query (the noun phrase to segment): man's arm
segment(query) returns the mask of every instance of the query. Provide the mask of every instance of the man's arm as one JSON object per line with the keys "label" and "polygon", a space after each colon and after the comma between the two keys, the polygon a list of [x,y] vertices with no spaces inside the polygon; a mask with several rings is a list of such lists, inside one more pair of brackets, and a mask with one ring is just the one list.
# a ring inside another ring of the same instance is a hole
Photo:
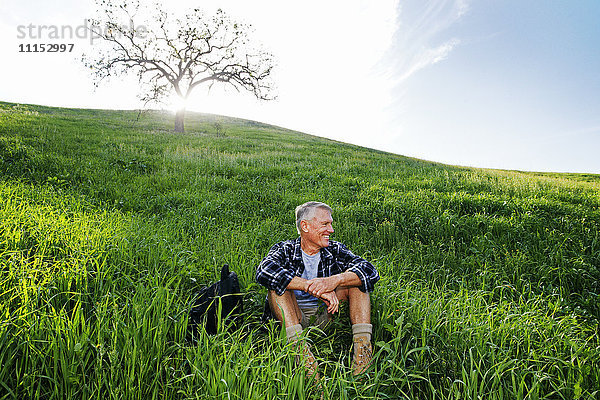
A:
{"label": "man's arm", "polygon": [[355,255],[343,244],[336,242],[331,250],[334,256],[337,260],[337,265],[341,267],[342,271],[326,278],[316,278],[309,281],[309,293],[314,296],[319,296],[326,292],[334,291],[338,287],[357,287],[364,292],[371,292],[374,288],[375,283],[380,279],[379,275],[375,267],[370,263],[362,258]]}
{"label": "man's arm", "polygon": [[358,277],[362,284],[356,286],[363,292],[372,292],[374,289],[374,285],[379,281],[380,277],[378,271],[371,263],[360,257],[355,255],[344,245],[338,242],[335,256],[345,272],[353,272]]}
{"label": "man's arm", "polygon": [[[309,283],[315,280],[307,280],[303,278],[295,276],[288,285],[286,289],[289,290],[299,290],[310,293],[312,295],[319,298],[325,302],[328,308],[327,309],[328,313],[332,314],[338,311],[339,307],[339,301],[334,291],[322,291],[319,295],[309,292]],[[360,279],[356,278],[360,286]],[[319,279],[324,279],[322,278],[316,278]]]}
{"label": "man's arm", "polygon": [[334,276],[323,278],[315,278],[307,281],[308,285],[306,291],[315,297],[319,297],[325,293],[332,292],[338,287],[359,287],[363,284],[356,273],[349,271],[347,271],[340,274],[332,275]]}
{"label": "man's arm", "polygon": [[295,276],[295,272],[288,263],[290,242],[281,242],[272,246],[272,247],[267,255],[258,266],[256,272],[256,281],[270,290],[274,290],[279,295],[283,294]]}
{"label": "man's arm", "polygon": [[305,279],[301,277],[295,276],[294,276],[286,288],[286,290],[302,290],[300,291],[308,292],[308,280]]}

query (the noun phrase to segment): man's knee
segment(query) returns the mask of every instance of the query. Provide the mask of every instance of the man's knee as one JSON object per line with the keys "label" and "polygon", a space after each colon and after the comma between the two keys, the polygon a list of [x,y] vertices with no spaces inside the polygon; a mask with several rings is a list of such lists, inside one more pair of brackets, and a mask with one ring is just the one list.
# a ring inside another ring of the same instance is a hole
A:
{"label": "man's knee", "polygon": [[282,295],[278,295],[274,290],[268,290],[268,298],[269,306],[274,317],[281,322],[285,322],[286,326],[290,324],[296,324],[300,323],[297,311],[298,306],[297,301],[293,292],[287,289]]}
{"label": "man's knee", "polygon": [[268,294],[268,299],[271,309],[275,314],[277,309],[286,308],[293,305],[293,300],[291,296],[292,294],[291,292],[286,290],[282,295],[278,295],[275,291],[269,289]]}
{"label": "man's knee", "polygon": [[340,301],[347,301],[350,303],[359,302],[357,303],[370,302],[370,296],[368,292],[363,292],[357,287],[341,287],[336,290],[336,295]]}

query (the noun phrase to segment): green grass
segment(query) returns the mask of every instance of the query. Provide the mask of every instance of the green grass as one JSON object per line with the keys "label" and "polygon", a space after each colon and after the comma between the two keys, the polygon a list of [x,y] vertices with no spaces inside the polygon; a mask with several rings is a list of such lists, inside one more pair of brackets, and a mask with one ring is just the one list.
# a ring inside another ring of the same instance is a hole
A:
{"label": "green grass", "polygon": [[[376,363],[367,380],[353,380],[349,369],[351,337],[347,315],[342,315],[328,332],[310,334],[323,376],[324,399],[378,398],[445,399],[591,399],[600,398],[600,182],[599,175],[547,174],[458,168],[352,146],[254,122],[202,114],[190,114],[186,120],[187,134],[171,133],[172,117],[168,113],[64,109],[0,103],[0,398],[173,399],[321,398],[320,392],[305,382],[303,371],[295,369],[292,353],[275,324],[261,330],[259,319],[266,291],[254,282],[254,269],[273,243],[296,236],[292,213],[298,203],[318,199],[334,207],[335,238],[377,265],[382,278],[372,296]],[[243,328],[233,332],[222,330],[215,338],[202,335],[196,345],[185,342],[188,306],[198,287],[217,279],[221,264],[228,262],[240,277],[245,293],[246,316]]]}

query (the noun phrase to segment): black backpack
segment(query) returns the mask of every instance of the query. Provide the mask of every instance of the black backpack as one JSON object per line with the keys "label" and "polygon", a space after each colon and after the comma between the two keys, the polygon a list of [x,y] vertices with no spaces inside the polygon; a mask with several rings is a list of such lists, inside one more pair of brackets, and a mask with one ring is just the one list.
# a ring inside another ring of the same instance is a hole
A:
{"label": "black backpack", "polygon": [[229,271],[229,267],[226,263],[222,268],[221,273],[221,280],[208,287],[202,288],[200,292],[196,294],[194,303],[190,312],[188,324],[188,334],[192,339],[197,335],[199,326],[205,321],[205,329],[208,334],[217,334],[219,302],[220,304],[220,318],[222,323],[233,320],[235,325],[239,320],[243,311],[243,298],[241,293],[237,273]]}

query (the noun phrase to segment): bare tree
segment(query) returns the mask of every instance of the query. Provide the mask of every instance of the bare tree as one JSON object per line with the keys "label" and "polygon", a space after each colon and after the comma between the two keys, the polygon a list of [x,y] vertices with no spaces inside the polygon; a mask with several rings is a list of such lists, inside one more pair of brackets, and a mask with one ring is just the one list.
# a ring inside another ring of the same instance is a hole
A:
{"label": "bare tree", "polygon": [[[147,104],[164,102],[173,92],[185,103],[195,88],[201,85],[213,86],[217,82],[234,88],[238,91],[246,90],[254,94],[258,99],[267,100],[274,98],[271,77],[273,62],[271,54],[259,48],[251,46],[248,35],[252,26],[233,21],[220,9],[210,18],[198,9],[189,10],[182,18],[177,18],[156,4],[152,10],[150,18],[143,18],[144,10],[138,2],[119,0],[97,0],[99,18],[89,19],[93,37],[105,45],[103,49],[99,46],[94,46],[94,56],[84,55],[83,62],[94,72],[96,87],[108,76],[135,73],[140,81],[140,98]],[[175,118],[175,132],[184,132],[184,107],[177,111]]]}

